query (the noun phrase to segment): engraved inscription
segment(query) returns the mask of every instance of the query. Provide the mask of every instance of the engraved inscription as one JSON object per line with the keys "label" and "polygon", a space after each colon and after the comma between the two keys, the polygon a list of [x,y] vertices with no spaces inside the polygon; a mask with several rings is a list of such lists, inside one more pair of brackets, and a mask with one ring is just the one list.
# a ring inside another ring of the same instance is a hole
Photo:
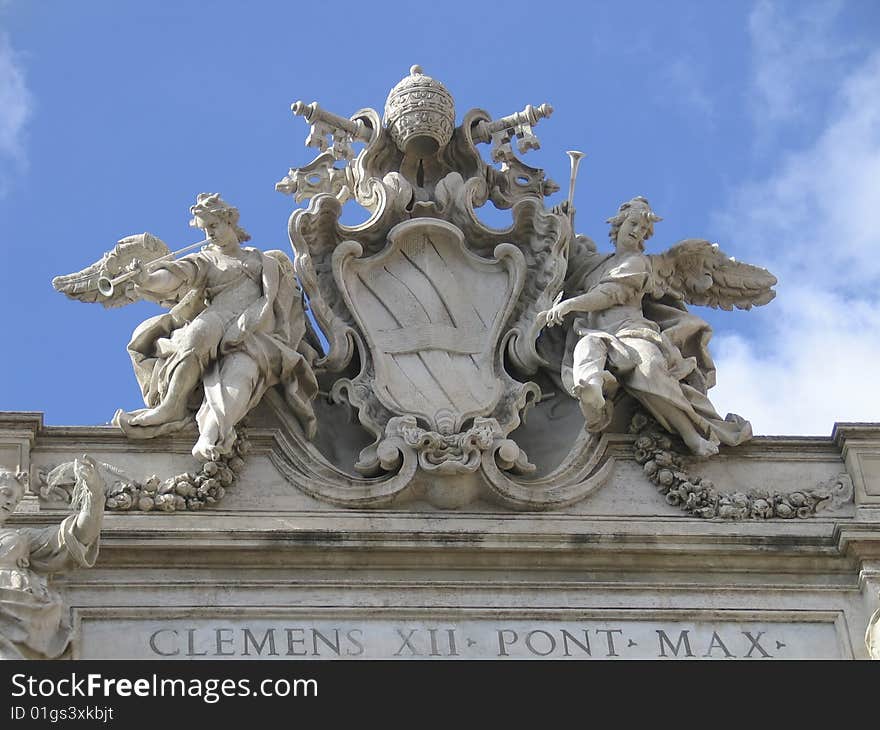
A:
{"label": "engraved inscription", "polygon": [[[829,621],[781,622],[693,622],[626,620],[614,622],[589,620],[583,621],[470,620],[453,622],[403,621],[375,619],[353,620],[215,619],[176,620],[84,618],[80,657],[110,658],[124,656],[161,659],[273,658],[328,659],[674,659],[749,659],[842,658],[835,625]],[[112,642],[104,640],[109,636],[123,637]]]}

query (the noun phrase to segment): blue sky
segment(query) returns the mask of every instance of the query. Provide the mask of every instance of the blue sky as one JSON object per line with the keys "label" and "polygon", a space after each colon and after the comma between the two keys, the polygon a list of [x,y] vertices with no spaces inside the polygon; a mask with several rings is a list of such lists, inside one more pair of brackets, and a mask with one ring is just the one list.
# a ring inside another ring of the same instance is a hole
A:
{"label": "blue sky", "polygon": [[739,259],[769,267],[780,278],[777,300],[754,313],[701,311],[716,329],[712,347],[720,372],[712,397],[721,413],[734,411],[751,420],[757,433],[828,435],[835,421],[880,421],[880,245],[880,4],[873,0],[846,2],[758,2],[411,3],[169,2],[0,0],[0,305],[6,315],[0,369],[0,410],[42,410],[49,424],[90,424],[108,422],[116,408],[139,408],[141,398],[124,348],[134,326],[158,309],[144,302],[114,311],[70,301],[51,289],[51,278],[91,263],[123,236],[150,230],[174,248],[196,240],[187,212],[197,193],[218,191],[238,207],[255,246],[289,250],[285,224],[294,202],[273,190],[276,180],[313,157],[303,145],[308,127],[288,110],[293,100],[316,101],[345,117],[366,106],[381,109],[388,91],[416,62],[451,89],[460,115],[476,105],[497,116],[549,101],[556,111],[535,128],[543,146],[524,161],[543,168],[564,188],[550,203],[563,201],[568,178],[567,148],[586,151],[577,188],[578,229],[607,248],[607,219],[624,199],[644,194],[663,218],[649,244],[654,253],[685,237],[707,237]]}

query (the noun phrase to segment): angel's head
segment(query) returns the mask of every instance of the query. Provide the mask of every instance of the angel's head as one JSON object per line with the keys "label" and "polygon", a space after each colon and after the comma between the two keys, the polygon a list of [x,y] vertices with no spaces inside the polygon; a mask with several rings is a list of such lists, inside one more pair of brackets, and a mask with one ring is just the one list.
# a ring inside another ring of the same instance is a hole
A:
{"label": "angel's head", "polygon": [[0,525],[4,524],[8,518],[14,511],[25,494],[26,484],[26,476],[22,473],[16,473],[4,468],[0,468]]}
{"label": "angel's head", "polygon": [[621,204],[616,215],[606,220],[611,226],[609,235],[616,248],[636,248],[640,251],[644,251],[644,242],[653,235],[655,222],[663,220],[653,212],[647,199],[640,195],[628,201]]}
{"label": "angel's head", "polygon": [[191,226],[202,229],[213,244],[222,248],[233,247],[250,239],[250,235],[238,225],[239,217],[239,210],[221,199],[219,193],[202,193],[197,196],[196,204],[190,207],[190,211],[194,217],[190,222]]}

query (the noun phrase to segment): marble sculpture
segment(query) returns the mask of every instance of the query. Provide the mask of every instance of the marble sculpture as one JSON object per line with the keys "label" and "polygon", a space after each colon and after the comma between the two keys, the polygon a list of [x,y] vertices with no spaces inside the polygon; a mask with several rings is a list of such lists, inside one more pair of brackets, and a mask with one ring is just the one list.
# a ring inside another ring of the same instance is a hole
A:
{"label": "marble sculpture", "polygon": [[[137,327],[128,348],[146,407],[131,413],[118,411],[113,421],[133,440],[198,428],[192,452],[203,464],[230,458],[245,417],[263,400],[271,403],[290,432],[291,452],[283,467],[287,480],[312,497],[347,507],[380,507],[421,499],[445,509],[484,499],[515,509],[547,509],[577,502],[607,481],[613,463],[599,447],[603,433],[621,428],[621,414],[639,408],[681,441],[694,458],[707,458],[752,436],[748,422],[734,414],[721,419],[707,397],[715,372],[707,347],[711,330],[686,304],[746,308],[770,302],[776,279],[764,269],[734,261],[708,240],[688,239],[659,255],[645,255],[644,244],[659,219],[642,196],[628,201],[610,221],[614,254],[600,254],[591,240],[574,232],[573,189],[581,154],[573,151],[569,201],[551,208],[544,201],[560,187],[519,157],[540,144],[532,128],[554,111],[547,103],[496,119],[480,109],[469,110],[457,126],[454,99],[444,85],[416,67],[389,94],[383,114],[367,108],[346,118],[298,101],[291,108],[312,126],[306,144],[319,150],[311,164],[291,170],[275,187],[306,206],[293,210],[288,226],[293,255],[247,247],[238,211],[215,193],[198,195],[191,222],[208,236],[198,251],[178,257],[150,233],[127,237],[85,270],[55,279],[54,286],[72,298],[113,307],[146,298],[170,309]],[[534,435],[569,405],[582,411],[581,426],[559,431],[552,445]],[[326,447],[341,431],[341,412],[354,412],[363,438],[355,451]],[[511,227],[497,230],[480,221],[478,210],[489,202],[512,213]],[[352,227],[339,222],[343,204],[351,199],[365,209],[365,221]],[[489,162],[477,148],[490,144]],[[125,503],[154,505],[153,497]],[[306,317],[304,293],[314,320]]]}

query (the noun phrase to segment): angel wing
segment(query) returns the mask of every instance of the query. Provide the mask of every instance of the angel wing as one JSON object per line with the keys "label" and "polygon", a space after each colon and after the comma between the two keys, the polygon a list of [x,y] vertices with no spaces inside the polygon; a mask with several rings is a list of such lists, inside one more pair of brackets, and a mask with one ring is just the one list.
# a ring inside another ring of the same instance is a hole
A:
{"label": "angel wing", "polygon": [[104,276],[112,278],[124,272],[129,265],[136,259],[144,263],[169,254],[170,250],[162,240],[148,233],[122,238],[112,250],[104,254],[102,258],[80,271],[56,277],[52,280],[53,287],[70,298],[89,303],[99,302],[106,308],[113,308],[128,304],[138,299],[131,293],[131,287],[118,286],[110,297],[103,296],[98,289],[98,278]]}
{"label": "angel wing", "polygon": [[654,274],[654,290],[651,294],[658,299],[667,294],[691,304],[720,308],[728,311],[734,308],[749,310],[752,306],[767,305],[776,295],[772,288],[777,282],[777,278],[764,268],[740,262],[726,255],[717,245],[702,239],[686,239],[676,244],[662,254],[649,256]]}

